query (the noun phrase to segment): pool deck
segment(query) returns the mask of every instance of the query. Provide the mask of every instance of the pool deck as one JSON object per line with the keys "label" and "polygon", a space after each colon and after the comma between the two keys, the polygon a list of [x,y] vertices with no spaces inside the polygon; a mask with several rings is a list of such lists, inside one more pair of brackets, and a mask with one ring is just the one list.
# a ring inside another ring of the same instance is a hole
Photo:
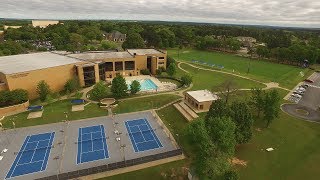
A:
{"label": "pool deck", "polygon": [[161,82],[161,81],[154,77],[147,75],[142,75],[138,76],[133,76],[125,77],[125,80],[128,81],[138,80],[138,81],[140,80],[149,79],[153,81],[158,87],[158,89],[157,90],[153,90],[145,91],[143,92],[158,92],[171,91],[177,88],[176,84],[170,82],[166,83]]}

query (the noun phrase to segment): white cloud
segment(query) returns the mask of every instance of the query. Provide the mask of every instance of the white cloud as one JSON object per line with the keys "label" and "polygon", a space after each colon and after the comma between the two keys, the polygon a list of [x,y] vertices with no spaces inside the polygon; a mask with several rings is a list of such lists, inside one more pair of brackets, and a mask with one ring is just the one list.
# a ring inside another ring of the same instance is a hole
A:
{"label": "white cloud", "polygon": [[177,21],[189,21],[219,23],[252,24],[290,26],[313,27],[320,27],[320,1],[314,0],[271,0],[267,1],[263,0],[176,0],[178,1],[169,0],[78,0],[1,0],[0,13],[0,17],[7,18],[49,19],[117,19],[140,20],[154,20]]}

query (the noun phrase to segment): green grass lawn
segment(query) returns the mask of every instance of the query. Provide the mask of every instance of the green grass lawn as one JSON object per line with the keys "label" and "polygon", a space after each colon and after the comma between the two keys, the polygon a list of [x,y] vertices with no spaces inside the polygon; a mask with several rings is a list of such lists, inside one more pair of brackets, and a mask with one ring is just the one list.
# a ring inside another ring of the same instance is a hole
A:
{"label": "green grass lawn", "polygon": [[[308,69],[304,69],[297,67],[293,66],[274,63],[266,61],[252,60],[248,58],[241,57],[234,55],[215,52],[194,50],[195,49],[184,49],[180,51],[180,60],[189,61],[193,60],[193,59],[215,64],[219,64],[224,66],[226,71],[232,72],[233,69],[235,72],[261,81],[267,82],[271,81],[278,82],[282,86],[288,88],[292,88],[300,81],[304,79],[312,73],[312,71]],[[177,49],[169,49],[167,54],[178,60],[178,53]],[[305,73],[305,77],[298,76],[301,71]],[[250,72],[251,73],[247,74],[248,66],[250,63]]]}
{"label": "green grass lawn", "polygon": [[130,112],[141,111],[151,109],[158,108],[175,100],[181,98],[180,96],[167,94],[162,94],[164,95],[157,95],[148,97],[144,97],[131,99],[125,99],[119,102],[118,105],[113,111],[114,112],[119,114],[120,113],[126,113]]}
{"label": "green grass lawn", "polygon": [[253,81],[230,75],[216,72],[209,71],[199,70],[186,64],[181,64],[181,68],[182,68],[190,72],[193,77],[193,85],[192,90],[206,89],[211,90],[215,90],[214,87],[219,85],[225,81],[229,79],[231,79],[237,84],[238,88],[247,88],[249,89],[254,87],[257,88],[261,88],[265,87],[265,85]]}
{"label": "green grass lawn", "polygon": [[[302,179],[307,177],[309,179],[317,179],[320,174],[318,167],[320,160],[320,132],[320,125],[297,119],[286,114],[281,111],[279,117],[273,122],[269,128],[265,128],[265,122],[257,119],[253,131],[254,134],[252,139],[248,144],[241,145],[236,148],[236,157],[247,162],[247,166],[235,166],[240,176],[240,179]],[[107,179],[128,179],[138,177],[142,177],[142,179],[165,179],[163,174],[171,171],[179,172],[183,167],[190,167],[195,150],[188,140],[186,133],[187,122],[173,106],[169,106],[157,112],[162,120],[174,135],[178,143],[182,148],[187,157],[185,160],[149,168],[142,170],[110,177]],[[250,92],[239,91],[231,96],[231,101],[237,99],[245,100],[249,98]],[[284,97],[287,92],[283,90],[279,90],[280,96]],[[272,146],[275,150],[271,152],[266,152],[265,149]],[[199,117],[204,117],[206,113],[201,113]],[[256,131],[258,127],[262,131]]]}
{"label": "green grass lawn", "polygon": [[6,117],[2,122],[3,122],[4,127],[8,128],[12,128],[12,122],[10,121],[14,120],[16,127],[23,127],[39,125],[46,124],[61,122],[61,121],[66,119],[64,112],[68,112],[68,120],[75,120],[88,118],[101,116],[105,116],[108,114],[106,110],[102,109],[96,104],[92,103],[86,106],[84,111],[76,112],[71,112],[71,108],[72,106],[70,102],[70,100],[61,100],[63,101],[58,101],[44,106],[44,110],[43,115],[41,118],[31,119],[27,119],[29,112],[26,112],[11,116]]}
{"label": "green grass lawn", "polygon": [[[265,128],[265,123],[258,119],[255,123],[255,128],[261,128],[261,131],[253,130],[254,135],[251,141],[248,143],[237,147],[236,154],[238,158],[247,162],[247,166],[245,167],[237,166],[241,179],[273,179],[277,177],[276,179],[289,179],[296,180],[305,178],[312,179],[319,179],[320,174],[318,167],[320,160],[320,141],[318,140],[320,137],[320,124],[305,121],[292,117],[281,111],[280,112],[279,118],[273,121],[269,128]],[[276,149],[271,152],[266,152],[265,149],[271,147]],[[279,90],[281,97],[283,97],[287,92]]]}

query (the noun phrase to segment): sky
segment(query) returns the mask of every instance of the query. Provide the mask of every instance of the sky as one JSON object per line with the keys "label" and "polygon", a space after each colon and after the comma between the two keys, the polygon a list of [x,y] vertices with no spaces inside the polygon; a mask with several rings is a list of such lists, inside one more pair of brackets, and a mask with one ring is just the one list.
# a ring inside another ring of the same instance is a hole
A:
{"label": "sky", "polygon": [[117,20],[149,20],[172,21],[197,22],[233,24],[270,25],[275,26],[308,27],[320,28],[320,0],[0,0],[0,18],[44,19],[94,19]]}

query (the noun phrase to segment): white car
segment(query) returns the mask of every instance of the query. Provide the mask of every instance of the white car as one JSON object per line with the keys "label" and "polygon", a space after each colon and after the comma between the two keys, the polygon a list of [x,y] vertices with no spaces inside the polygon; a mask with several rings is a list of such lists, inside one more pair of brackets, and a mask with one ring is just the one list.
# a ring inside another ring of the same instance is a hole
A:
{"label": "white car", "polygon": [[293,94],[290,96],[294,97],[301,98],[302,96],[298,94]]}
{"label": "white car", "polygon": [[295,90],[300,91],[306,91],[306,89],[302,87],[299,87]]}

